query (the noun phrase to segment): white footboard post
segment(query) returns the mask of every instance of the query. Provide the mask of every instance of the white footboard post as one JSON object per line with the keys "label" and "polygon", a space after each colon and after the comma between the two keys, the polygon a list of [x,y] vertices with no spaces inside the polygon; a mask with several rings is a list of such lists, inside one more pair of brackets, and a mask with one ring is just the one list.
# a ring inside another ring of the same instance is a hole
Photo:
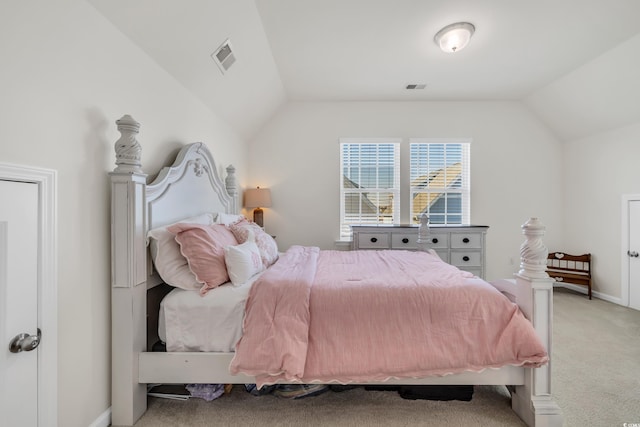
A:
{"label": "white footboard post", "polygon": [[117,167],[110,173],[112,206],[111,216],[112,300],[112,426],[132,426],[146,410],[146,385],[138,383],[138,355],[146,348],[146,279],[145,210],[145,194],[146,176],[141,169],[140,155],[141,149],[136,137],[140,125],[131,117],[127,115],[116,121],[118,129],[122,135],[115,145]]}
{"label": "white footboard post", "polygon": [[[553,304],[553,292],[552,288],[553,280],[549,278],[545,271],[548,250],[542,241],[545,228],[537,218],[532,218],[521,227],[526,238],[521,247],[521,269],[515,276],[517,289],[520,295],[519,304],[525,315],[532,323],[545,346],[550,357],[552,348]],[[537,368],[526,368],[524,385],[516,386],[512,394],[512,409],[530,426],[562,426],[563,422],[561,411],[559,407],[553,400],[551,394],[551,380],[552,360],[547,365]]]}

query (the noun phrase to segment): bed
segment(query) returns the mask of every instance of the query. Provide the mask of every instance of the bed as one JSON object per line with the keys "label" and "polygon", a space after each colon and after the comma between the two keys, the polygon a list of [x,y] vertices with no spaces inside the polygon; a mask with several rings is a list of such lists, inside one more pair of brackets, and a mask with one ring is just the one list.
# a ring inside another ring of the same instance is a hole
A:
{"label": "bed", "polygon": [[[220,170],[206,144],[196,143],[182,147],[171,166],[163,168],[149,184],[141,163],[141,146],[137,139],[140,126],[132,117],[126,115],[116,121],[121,136],[115,144],[116,168],[111,172],[112,320],[112,424],[131,426],[146,411],[147,383],[229,383],[233,384],[287,382],[293,377],[265,378],[250,368],[241,366],[228,346],[242,334],[239,350],[243,340],[250,341],[251,335],[237,326],[225,343],[206,349],[184,346],[184,351],[151,352],[158,335],[167,333],[161,326],[168,312],[159,308],[166,294],[176,293],[162,281],[151,260],[148,236],[150,231],[207,213],[214,215],[236,215],[238,211],[238,190],[233,165]],[[517,366],[510,364],[495,368],[422,375],[417,370],[413,376],[359,377],[345,381],[370,384],[489,385],[507,385],[512,395],[512,408],[529,426],[562,426],[561,410],[551,397],[552,360],[546,363]],[[520,271],[510,279],[500,280],[484,285],[500,292],[519,307],[519,312],[527,319],[547,353],[551,355],[552,321],[552,280],[545,274],[547,250],[542,241],[544,226],[533,217],[521,227],[525,240],[520,249],[521,258]],[[268,276],[277,276],[275,266],[297,263],[289,255],[283,256],[268,269],[257,276],[262,286]],[[234,299],[244,291],[240,290],[229,296]],[[198,292],[190,292],[191,299]],[[241,298],[240,308],[246,303]],[[224,170],[225,179],[219,178]],[[429,230],[421,230],[421,236]],[[303,376],[295,379],[308,380]]]}

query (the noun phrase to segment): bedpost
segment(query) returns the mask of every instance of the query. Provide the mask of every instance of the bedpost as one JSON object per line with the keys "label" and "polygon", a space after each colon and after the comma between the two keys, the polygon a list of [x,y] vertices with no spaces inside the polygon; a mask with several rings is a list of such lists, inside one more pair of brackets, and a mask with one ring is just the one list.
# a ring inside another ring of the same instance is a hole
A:
{"label": "bedpost", "polygon": [[[530,218],[522,227],[522,232],[525,236],[525,241],[522,245],[520,252],[521,258],[520,271],[515,275],[516,287],[521,295],[519,299],[520,306],[526,317],[530,320],[546,348],[550,358],[552,350],[553,300],[552,281],[545,272],[548,251],[542,240],[545,230],[544,225],[536,218]],[[524,385],[516,386],[512,394],[512,409],[530,426],[562,426],[563,422],[561,410],[551,397],[551,379],[552,359],[547,365],[537,368],[525,368],[525,376]],[[521,305],[520,301],[526,302]]]}
{"label": "bedpost", "polygon": [[426,251],[429,250],[429,216],[426,214],[421,214],[419,217],[420,222],[419,226],[418,237],[417,242],[416,240],[418,250]]}
{"label": "bedpost", "polygon": [[111,183],[111,212],[112,302],[112,425],[124,425],[131,426],[146,410],[146,385],[138,383],[138,356],[146,347],[146,287],[145,196],[146,177],[141,168],[141,148],[136,138],[140,125],[129,114],[116,121],[121,136],[115,144],[116,160],[116,168],[110,173]]}
{"label": "bedpost", "polygon": [[237,183],[235,173],[235,168],[233,165],[229,165],[226,169],[227,173],[225,180],[225,184],[227,192],[231,197],[231,203],[232,205],[230,214],[237,214],[239,210],[238,203],[238,196]]}

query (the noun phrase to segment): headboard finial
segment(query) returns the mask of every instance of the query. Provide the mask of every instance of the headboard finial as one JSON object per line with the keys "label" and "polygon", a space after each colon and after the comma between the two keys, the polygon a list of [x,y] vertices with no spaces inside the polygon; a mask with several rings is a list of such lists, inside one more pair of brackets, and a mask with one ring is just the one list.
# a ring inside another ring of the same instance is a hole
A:
{"label": "headboard finial", "polygon": [[521,226],[522,232],[526,238],[525,242],[521,246],[520,253],[521,261],[519,274],[532,278],[547,278],[546,267],[548,250],[541,238],[545,232],[545,227],[538,218],[530,218],[526,223]]}
{"label": "headboard finial", "polygon": [[116,162],[117,167],[113,172],[128,173],[142,173],[141,164],[141,147],[136,138],[140,128],[140,124],[129,115],[124,115],[122,118],[116,121],[117,127],[122,136],[115,142]]}
{"label": "headboard finial", "polygon": [[226,169],[227,173],[225,180],[225,184],[227,191],[232,197],[238,195],[237,184],[235,174],[235,168],[233,165],[229,165]]}

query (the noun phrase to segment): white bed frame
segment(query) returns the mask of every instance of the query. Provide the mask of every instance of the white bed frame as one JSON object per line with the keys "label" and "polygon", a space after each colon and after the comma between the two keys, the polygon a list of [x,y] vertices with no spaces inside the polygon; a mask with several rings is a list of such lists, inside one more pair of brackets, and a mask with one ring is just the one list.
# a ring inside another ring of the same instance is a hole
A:
{"label": "white bed frame", "polygon": [[[147,319],[158,307],[147,307],[147,292],[161,283],[148,257],[146,234],[148,230],[205,212],[238,213],[238,195],[233,166],[226,167],[226,180],[222,181],[211,153],[203,143],[196,143],[183,147],[172,166],[163,168],[151,184],[146,183],[146,176],[141,167],[141,148],[136,138],[140,125],[131,117],[127,115],[116,121],[121,137],[115,144],[117,168],[111,173],[112,305],[112,425],[132,426],[147,409],[146,383],[255,383],[254,377],[230,375],[228,369],[233,353],[179,353],[147,351]],[[561,410],[551,397],[551,363],[534,369],[509,366],[476,373],[469,372],[441,377],[390,381],[386,384],[437,384],[508,385],[512,394],[512,409],[530,426],[562,426]],[[545,272],[547,250],[541,239],[545,228],[534,217],[521,227],[526,239],[521,248],[521,269],[514,279],[491,283],[518,304],[525,315],[532,323],[551,355],[552,327],[552,281]]]}

